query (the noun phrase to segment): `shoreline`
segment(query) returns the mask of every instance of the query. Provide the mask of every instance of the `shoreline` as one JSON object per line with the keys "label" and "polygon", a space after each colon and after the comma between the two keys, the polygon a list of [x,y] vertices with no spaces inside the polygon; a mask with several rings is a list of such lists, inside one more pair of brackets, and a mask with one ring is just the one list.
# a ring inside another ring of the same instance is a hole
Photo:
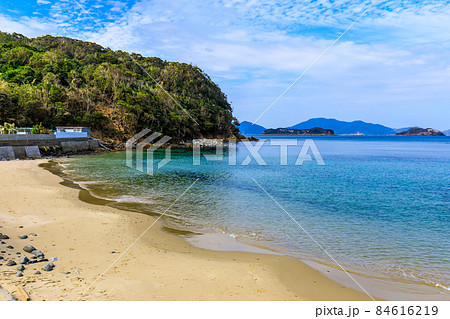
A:
{"label": "shoreline", "polygon": [[49,161],[38,160],[34,161],[13,161],[1,163],[0,171],[5,183],[1,187],[0,197],[5,208],[0,210],[1,232],[10,236],[8,243],[19,249],[30,241],[16,238],[21,233],[34,232],[38,234],[32,243],[50,257],[59,257],[54,271],[33,276],[30,268],[26,269],[23,277],[15,277],[5,265],[1,265],[0,286],[12,292],[19,284],[23,286],[33,300],[86,300],[371,300],[366,294],[346,287],[330,279],[302,262],[290,257],[246,252],[205,250],[191,245],[181,237],[165,231],[160,223],[151,228],[95,285],[85,296],[81,295],[112,262],[151,224],[155,221],[155,217],[100,205],[94,205],[81,201],[79,190],[61,185],[64,180],[38,166]]}
{"label": "shoreline", "polygon": [[[326,262],[304,255],[300,257],[287,254],[282,251],[272,247],[268,247],[256,241],[248,239],[244,240],[225,233],[182,229],[175,224],[169,222],[170,226],[165,223],[165,218],[171,218],[165,216],[161,219],[162,229],[181,238],[190,244],[198,248],[215,251],[222,251],[247,252],[276,255],[294,259],[308,265],[330,279],[344,286],[363,292],[363,290],[341,269],[336,265],[331,262]],[[450,295],[439,287],[425,283],[382,276],[382,274],[373,274],[361,271],[350,266],[345,266],[346,271],[367,289],[371,294],[376,296],[385,300],[448,300]],[[52,172],[63,178],[70,183],[74,184],[80,191],[80,199],[86,202],[90,203],[94,202],[101,205],[116,204],[120,202],[113,199],[108,199],[92,194],[87,181],[87,186],[82,182],[72,181],[69,176],[64,171],[64,165],[59,165],[55,162],[56,171]],[[146,211],[146,212],[128,207],[122,202],[120,206],[114,205],[110,205],[115,208],[136,213],[145,214],[149,214],[154,217],[158,217],[161,215]]]}

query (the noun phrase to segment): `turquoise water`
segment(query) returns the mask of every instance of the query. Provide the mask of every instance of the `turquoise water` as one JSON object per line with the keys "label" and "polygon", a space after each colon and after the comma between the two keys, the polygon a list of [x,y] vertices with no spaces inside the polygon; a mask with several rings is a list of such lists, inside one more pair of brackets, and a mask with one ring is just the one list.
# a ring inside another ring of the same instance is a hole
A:
{"label": "turquoise water", "polygon": [[[117,205],[149,213],[163,213],[178,196],[198,178],[197,183],[168,212],[165,222],[168,226],[200,232],[221,232],[251,243],[256,243],[295,257],[332,264],[331,260],[273,200],[258,187],[255,180],[305,229],[337,260],[348,269],[380,278],[399,280],[439,287],[444,291],[450,284],[450,137],[313,137],[326,165],[320,166],[314,161],[306,162],[301,166],[293,165],[301,147],[289,146],[288,166],[279,166],[279,146],[264,145],[260,153],[268,164],[262,167],[253,161],[247,166],[229,166],[227,156],[221,161],[202,161],[200,166],[192,166],[192,153],[180,151],[172,153],[172,161],[151,176],[125,166],[125,152],[79,157],[70,161],[67,170],[71,177],[97,196],[117,200]],[[238,165],[249,153],[242,144],[238,144],[237,151]],[[306,138],[298,138],[300,146]],[[155,158],[162,158],[163,154],[158,154]]]}

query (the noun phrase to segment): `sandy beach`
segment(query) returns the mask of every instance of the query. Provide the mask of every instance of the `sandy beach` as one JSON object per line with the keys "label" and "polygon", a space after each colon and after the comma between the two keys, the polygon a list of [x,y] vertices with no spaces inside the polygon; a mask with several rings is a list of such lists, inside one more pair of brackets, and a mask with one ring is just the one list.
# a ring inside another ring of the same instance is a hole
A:
{"label": "sandy beach", "polygon": [[[255,253],[214,251],[194,247],[181,238],[162,230],[161,224],[157,223],[125,253],[113,267],[109,266],[155,221],[152,217],[142,214],[124,211],[105,206],[86,203],[79,199],[79,190],[61,185],[63,179],[38,166],[46,160],[0,162],[0,174],[2,182],[0,186],[0,232],[10,237],[1,247],[4,260],[0,260],[0,286],[10,291],[18,299],[22,298],[16,288],[20,285],[29,295],[32,300],[371,300],[366,294],[346,287],[330,279],[300,261],[287,257]],[[47,258],[57,257],[54,270],[49,272],[41,270],[44,263],[27,264],[22,277],[16,277],[16,266],[6,266],[6,261],[12,259],[16,261],[22,256],[27,255],[22,249],[25,245],[32,245],[43,252]],[[18,235],[37,233],[27,239],[19,239]],[[40,275],[34,275],[35,270],[40,270]],[[7,249],[8,244],[15,248]],[[107,270],[103,277],[97,280]]]}

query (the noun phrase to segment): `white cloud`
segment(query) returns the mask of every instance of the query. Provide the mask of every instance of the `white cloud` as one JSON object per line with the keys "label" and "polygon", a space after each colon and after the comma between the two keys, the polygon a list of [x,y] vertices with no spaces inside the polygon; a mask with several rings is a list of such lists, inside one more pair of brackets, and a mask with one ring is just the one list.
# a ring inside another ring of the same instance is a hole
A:
{"label": "white cloud", "polygon": [[46,5],[52,3],[50,1],[44,0],[37,0],[38,5],[39,4],[43,4]]}
{"label": "white cloud", "polygon": [[39,36],[47,34],[57,34],[58,30],[58,25],[52,22],[45,22],[41,19],[34,17],[22,17],[19,19],[12,19],[11,17],[0,14],[0,21],[1,31],[11,33],[16,32],[28,36],[32,37]]}
{"label": "white cloud", "polygon": [[[257,12],[263,20],[261,2],[238,1],[226,3],[227,7],[218,7],[216,2],[200,5],[180,0],[170,2],[144,1],[136,4],[118,23],[107,26],[107,30],[126,50],[142,52],[151,55],[158,55],[166,59],[190,62],[206,70],[223,88],[233,102],[236,114],[242,119],[254,120],[318,55],[332,42],[316,36],[303,36],[282,28],[267,28],[251,20],[242,18],[242,11]],[[450,101],[449,48],[444,44],[434,43],[427,48],[422,42],[431,40],[413,34],[406,36],[416,41],[405,41],[403,45],[389,41],[376,41],[372,43],[365,41],[354,42],[343,39],[308,73],[303,80],[286,95],[262,122],[266,121],[286,125],[286,111],[300,119],[317,115],[350,114],[357,118],[364,114],[368,117],[383,122],[382,117],[388,115],[393,123],[385,123],[395,126],[406,106],[416,111],[409,114],[426,120],[431,109],[441,110],[443,101]],[[400,8],[384,16],[373,14],[363,24],[381,28],[384,20],[390,29],[389,34],[402,37],[402,28],[394,29],[396,25],[408,20],[408,15],[414,15],[414,29],[424,33],[426,21],[422,18],[437,8],[421,7],[416,10]],[[103,34],[99,32],[89,34],[90,39],[114,47],[114,43]],[[326,13],[318,23],[336,23],[341,19],[345,20],[346,15],[331,18]],[[280,4],[271,8],[272,19],[279,19],[284,14]],[[359,7],[350,11],[349,17],[360,11]],[[299,9],[290,16],[301,17]],[[429,32],[433,33],[433,25],[428,25]],[[425,114],[418,116],[420,109]],[[434,41],[442,36],[435,36]]]}

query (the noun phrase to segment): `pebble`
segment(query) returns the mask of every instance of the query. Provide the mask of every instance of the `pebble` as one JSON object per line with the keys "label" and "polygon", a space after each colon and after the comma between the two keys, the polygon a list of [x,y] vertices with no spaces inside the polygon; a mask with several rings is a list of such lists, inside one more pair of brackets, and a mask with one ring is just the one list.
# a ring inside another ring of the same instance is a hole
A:
{"label": "pebble", "polygon": [[42,270],[47,271],[52,271],[55,266],[54,264],[50,262],[51,263],[48,263],[45,265],[44,266],[42,269]]}
{"label": "pebble", "polygon": [[45,257],[43,253],[42,252],[38,250],[35,250],[30,253],[32,254],[39,258],[43,258]]}
{"label": "pebble", "polygon": [[18,228],[23,228],[23,226],[19,226]]}
{"label": "pebble", "polygon": [[18,238],[21,239],[27,239],[28,237],[28,235],[19,235]]}
{"label": "pebble", "polygon": [[2,256],[0,256],[0,260],[4,259],[4,257]]}
{"label": "pebble", "polygon": [[114,254],[116,253],[116,251],[112,251],[109,253]]}
{"label": "pebble", "polygon": [[67,271],[63,271],[65,272],[61,272],[66,275],[70,274],[71,273]]}
{"label": "pebble", "polygon": [[14,247],[10,245],[5,248],[11,249],[14,249]]}
{"label": "pebble", "polygon": [[4,234],[0,233],[0,239],[4,240],[5,239],[9,239],[9,236],[8,236]]}
{"label": "pebble", "polygon": [[25,245],[27,246],[24,246],[23,250],[28,253],[31,253],[36,250],[36,248],[30,245]]}
{"label": "pebble", "polygon": [[16,265],[16,262],[12,260],[9,260],[6,265],[8,266],[12,266]]}
{"label": "pebble", "polygon": [[23,273],[21,272],[19,272],[15,275],[18,277],[23,277]]}
{"label": "pebble", "polygon": [[30,233],[29,236],[33,236],[35,237],[38,235],[35,233]]}
{"label": "pebble", "polygon": [[21,255],[21,252],[16,252],[16,255]]}
{"label": "pebble", "polygon": [[0,251],[0,253],[6,253],[6,251]]}
{"label": "pebble", "polygon": [[15,268],[20,271],[26,270],[24,269],[26,268],[22,265],[20,265]]}
{"label": "pebble", "polygon": [[38,275],[42,273],[38,270],[33,273],[36,275]]}
{"label": "pebble", "polygon": [[6,244],[6,242],[2,241],[1,240],[1,244]]}
{"label": "pebble", "polygon": [[29,258],[25,256],[21,258],[20,257],[19,262],[21,264],[27,264],[31,261],[28,259]]}

